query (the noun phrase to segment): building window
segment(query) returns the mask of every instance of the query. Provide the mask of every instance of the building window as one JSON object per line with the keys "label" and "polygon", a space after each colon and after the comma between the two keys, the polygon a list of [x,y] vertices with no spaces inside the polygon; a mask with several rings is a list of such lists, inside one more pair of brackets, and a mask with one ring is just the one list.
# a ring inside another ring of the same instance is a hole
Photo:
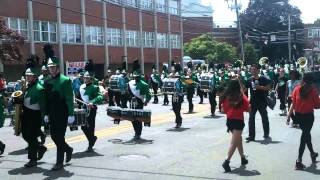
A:
{"label": "building window", "polygon": [[57,40],[57,28],[56,23],[52,22],[44,21],[33,21],[33,26],[34,40],[38,42],[56,42]]}
{"label": "building window", "polygon": [[314,47],[316,48],[320,48],[320,41],[314,41]]}
{"label": "building window", "polygon": [[176,34],[171,34],[171,40],[170,38],[171,42],[171,47],[174,49],[181,49],[181,40],[180,35]]}
{"label": "building window", "polygon": [[309,38],[312,37],[312,29],[310,29],[312,28],[308,29],[308,36]]}
{"label": "building window", "polygon": [[165,0],[158,0],[156,6],[157,11],[160,12],[166,13],[166,9]]}
{"label": "building window", "polygon": [[154,37],[154,33],[152,32],[144,32],[143,35],[144,35],[143,37],[144,47],[149,48],[155,47],[154,46],[154,40],[155,42]]}
{"label": "building window", "polygon": [[158,47],[161,48],[168,48],[168,41],[167,34],[163,33],[158,33],[157,35],[157,39]]}
{"label": "building window", "polygon": [[26,19],[14,18],[9,17],[8,19],[7,17],[7,22],[8,28],[12,29],[12,30],[16,31],[22,36],[26,39],[28,39],[28,21]]}
{"label": "building window", "polygon": [[61,27],[61,33],[62,41],[65,43],[81,43],[81,27],[80,25],[72,24],[62,24]]}
{"label": "building window", "polygon": [[[114,4],[120,5],[121,1],[122,0],[107,0],[107,2]],[[100,1],[101,1],[102,0],[100,0]]]}
{"label": "building window", "polygon": [[153,9],[153,0],[142,0],[140,1],[141,3],[141,7],[142,9],[151,10]]}
{"label": "building window", "polygon": [[138,47],[139,45],[139,35],[137,31],[135,31],[127,30],[126,33],[126,38],[127,46],[132,47]]}
{"label": "building window", "polygon": [[169,13],[171,14],[178,15],[178,4],[177,0],[169,0]]}
{"label": "building window", "polygon": [[109,28],[107,30],[108,45],[113,46],[122,46],[123,42],[122,44],[122,31],[121,29]]}
{"label": "building window", "polygon": [[123,4],[124,4],[128,6],[135,7],[139,7],[137,6],[138,4],[137,0],[123,0],[122,3]]}
{"label": "building window", "polygon": [[320,37],[319,35],[319,31],[320,29],[312,29],[312,37],[317,38],[315,37]]}
{"label": "building window", "polygon": [[86,41],[88,44],[103,45],[103,39],[104,39],[102,27],[101,27],[90,26],[86,27]]}

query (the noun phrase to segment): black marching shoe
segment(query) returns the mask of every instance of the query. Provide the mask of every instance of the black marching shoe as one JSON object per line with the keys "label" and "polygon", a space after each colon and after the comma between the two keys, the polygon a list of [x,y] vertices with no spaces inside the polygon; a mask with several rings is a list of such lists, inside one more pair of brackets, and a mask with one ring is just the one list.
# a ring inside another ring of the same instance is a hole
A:
{"label": "black marching shoe", "polygon": [[305,169],[305,165],[300,161],[302,160],[297,160],[296,162],[295,169],[298,170],[304,170]]}
{"label": "black marching shoe", "polygon": [[230,161],[229,160],[225,160],[222,165],[223,169],[224,167],[225,172],[231,172],[231,170],[230,165],[229,167]]}
{"label": "black marching shoe", "polygon": [[0,144],[0,154],[1,156],[4,152],[5,148],[5,144],[1,143],[3,144]]}
{"label": "black marching shoe", "polygon": [[63,164],[62,163],[58,163],[54,165],[51,169],[52,171],[56,171],[64,169],[63,168]]}
{"label": "black marching shoe", "polygon": [[93,152],[93,146],[94,146],[97,139],[97,136],[94,136],[92,142],[89,143],[89,146],[87,150],[85,151],[88,152]]}
{"label": "black marching shoe", "polygon": [[316,163],[316,158],[318,157],[318,153],[316,152],[314,152],[310,154],[312,162],[312,163]]}
{"label": "black marching shoe", "polygon": [[26,168],[29,168],[37,166],[37,161],[33,160],[31,160],[23,166]]}
{"label": "black marching shoe", "polygon": [[241,165],[243,166],[248,164],[248,161],[245,156],[243,157],[241,157]]}
{"label": "black marching shoe", "polygon": [[142,139],[141,138],[140,135],[135,135],[133,139],[134,141],[138,141]]}
{"label": "black marching shoe", "polygon": [[175,127],[177,129],[181,127],[181,123],[177,123]]}
{"label": "black marching shoe", "polygon": [[41,160],[42,159],[44,155],[47,150],[48,149],[44,146],[40,146],[39,149],[38,154],[38,156],[37,160]]}
{"label": "black marching shoe", "polygon": [[248,142],[253,141],[255,141],[255,138],[249,136],[249,137],[246,138],[247,143]]}
{"label": "black marching shoe", "polygon": [[73,148],[70,147],[70,149],[66,151],[66,163],[70,162],[72,158]]}

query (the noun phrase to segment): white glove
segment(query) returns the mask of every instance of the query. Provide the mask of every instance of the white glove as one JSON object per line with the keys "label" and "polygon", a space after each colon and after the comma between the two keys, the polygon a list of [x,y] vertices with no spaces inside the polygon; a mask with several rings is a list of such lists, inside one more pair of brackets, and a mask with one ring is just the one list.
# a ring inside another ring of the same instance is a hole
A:
{"label": "white glove", "polygon": [[73,116],[68,116],[68,124],[73,124],[75,120],[75,117]]}
{"label": "white glove", "polygon": [[44,121],[45,123],[49,123],[49,119],[48,115],[45,115],[44,117]]}

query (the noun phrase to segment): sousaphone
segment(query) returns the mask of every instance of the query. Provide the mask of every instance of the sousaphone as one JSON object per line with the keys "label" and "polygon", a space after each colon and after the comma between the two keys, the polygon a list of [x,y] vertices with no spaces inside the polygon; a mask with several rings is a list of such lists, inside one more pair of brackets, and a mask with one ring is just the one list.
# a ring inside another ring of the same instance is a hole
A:
{"label": "sousaphone", "polygon": [[15,107],[14,128],[14,135],[19,136],[21,132],[21,122],[23,110],[22,111],[23,95],[23,91],[16,91],[11,94],[12,99],[13,104],[14,102]]}

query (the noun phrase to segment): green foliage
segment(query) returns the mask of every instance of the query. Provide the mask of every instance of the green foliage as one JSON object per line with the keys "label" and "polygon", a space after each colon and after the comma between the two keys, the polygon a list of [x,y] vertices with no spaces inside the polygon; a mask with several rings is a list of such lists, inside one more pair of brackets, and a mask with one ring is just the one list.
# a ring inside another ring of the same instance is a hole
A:
{"label": "green foliage", "polygon": [[255,63],[258,61],[257,58],[257,54],[255,50],[254,45],[251,43],[246,43],[244,44],[245,58],[246,64],[250,64]]}
{"label": "green foliage", "polygon": [[319,27],[320,23],[320,18],[316,18],[318,19],[314,21],[314,25],[318,25]]}
{"label": "green foliage", "polygon": [[237,57],[236,52],[236,48],[229,44],[228,43],[215,41],[209,34],[205,34],[193,39],[190,43],[186,43],[184,46],[184,53],[194,59],[204,59],[208,61],[209,62],[213,61],[214,63],[233,62]]}

